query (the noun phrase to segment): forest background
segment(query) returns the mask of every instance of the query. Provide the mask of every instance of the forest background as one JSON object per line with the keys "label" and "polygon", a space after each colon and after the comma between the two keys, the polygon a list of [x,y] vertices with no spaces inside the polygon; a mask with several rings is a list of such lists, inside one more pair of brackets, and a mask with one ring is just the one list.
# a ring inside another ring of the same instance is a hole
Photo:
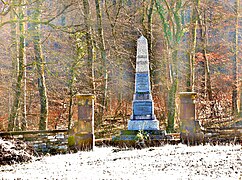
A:
{"label": "forest background", "polygon": [[95,128],[101,138],[108,126],[111,135],[114,128],[127,128],[127,121],[132,112],[132,101],[134,89],[134,81],[136,54],[136,41],[142,34],[148,39],[151,81],[156,116],[160,123],[160,127],[170,132],[179,131],[179,92],[194,91],[198,93],[196,100],[197,108],[196,112],[197,118],[205,127],[222,126],[226,122],[231,122],[241,115],[242,109],[241,53],[242,31],[241,4],[240,0],[99,0],[0,0],[0,7],[0,100],[0,131],[30,130],[37,129],[63,129],[70,128],[73,122],[77,120],[75,94],[91,93],[95,95]]}

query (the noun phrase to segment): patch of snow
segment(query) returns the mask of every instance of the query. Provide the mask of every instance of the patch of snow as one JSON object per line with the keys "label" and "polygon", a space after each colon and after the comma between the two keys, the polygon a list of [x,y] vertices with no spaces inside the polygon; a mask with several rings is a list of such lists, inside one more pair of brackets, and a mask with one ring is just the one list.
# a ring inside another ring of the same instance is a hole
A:
{"label": "patch of snow", "polygon": [[136,149],[132,150],[115,151],[116,148],[108,147],[96,148],[91,152],[80,152],[73,154],[60,155],[45,157],[39,161],[34,161],[30,163],[21,164],[17,164],[10,166],[4,166],[0,167],[0,179],[15,179],[19,178],[24,179],[93,179],[162,179],[166,178],[177,179],[238,179],[242,177],[242,153],[241,146],[212,146],[208,145],[204,146],[198,146],[188,147],[185,145],[180,144],[175,146],[171,145],[167,145],[160,147],[147,148],[139,150]]}

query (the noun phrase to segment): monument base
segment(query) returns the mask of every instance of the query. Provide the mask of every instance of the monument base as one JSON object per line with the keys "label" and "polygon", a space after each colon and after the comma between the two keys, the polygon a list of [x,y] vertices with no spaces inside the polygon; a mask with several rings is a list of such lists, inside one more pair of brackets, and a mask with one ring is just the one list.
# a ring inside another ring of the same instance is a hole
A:
{"label": "monument base", "polygon": [[157,120],[129,120],[128,123],[128,130],[159,130],[159,121]]}
{"label": "monument base", "polygon": [[123,130],[120,132],[120,136],[116,136],[112,138],[112,145],[115,146],[122,148],[133,147],[133,148],[137,148],[154,147],[163,145],[172,139],[173,138],[169,135],[167,135],[165,130],[146,130],[142,131],[138,130]]}

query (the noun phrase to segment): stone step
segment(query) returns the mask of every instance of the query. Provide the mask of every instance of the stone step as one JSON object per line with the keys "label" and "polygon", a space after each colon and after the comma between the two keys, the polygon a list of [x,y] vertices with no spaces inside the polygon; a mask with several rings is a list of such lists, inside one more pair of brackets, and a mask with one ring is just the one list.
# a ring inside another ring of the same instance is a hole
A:
{"label": "stone step", "polygon": [[142,130],[144,131],[136,130],[122,130],[121,133],[121,135],[136,135],[141,132],[152,135],[166,135],[166,131],[164,130]]}

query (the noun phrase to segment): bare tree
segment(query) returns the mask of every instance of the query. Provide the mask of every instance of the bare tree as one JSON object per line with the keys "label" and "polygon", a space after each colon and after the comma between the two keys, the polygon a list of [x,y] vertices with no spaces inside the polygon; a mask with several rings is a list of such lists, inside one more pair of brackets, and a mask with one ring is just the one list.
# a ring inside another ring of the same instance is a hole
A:
{"label": "bare tree", "polygon": [[[20,113],[21,107],[21,96],[26,87],[26,72],[25,65],[26,61],[25,56],[25,24],[23,20],[25,15],[24,16],[24,11],[25,1],[19,1],[18,3],[19,5],[17,9],[18,9],[18,16],[17,14],[18,19],[18,23],[19,41],[15,41],[14,43],[18,44],[17,48],[18,46],[17,53],[18,51],[18,56],[16,60],[13,60],[13,64],[13,65],[17,64],[17,80],[15,88],[14,86],[15,92],[15,93],[13,105],[9,119],[8,130],[18,130],[21,128],[20,126],[20,122],[23,130],[26,129],[26,124],[27,126],[26,119],[26,103],[25,99],[26,95],[24,91],[24,109],[22,118],[23,118],[21,123],[19,120]],[[15,25],[13,23],[12,28],[12,32],[13,40],[15,39],[14,36],[15,29]],[[16,9],[12,9],[11,12],[11,17],[14,18],[15,10]],[[14,4],[18,2],[14,1],[13,0],[12,5],[14,8]],[[24,80],[24,87],[23,84],[23,78]],[[18,62],[16,64],[14,61]]]}
{"label": "bare tree", "polygon": [[107,56],[106,52],[105,43],[103,32],[102,14],[101,3],[100,5],[100,0],[95,0],[96,10],[97,27],[98,33],[98,44],[101,56],[102,61],[101,64],[101,76],[103,80],[102,82],[101,95],[102,93],[101,102],[100,119],[102,119],[104,111],[107,107],[107,99],[108,83],[108,79],[107,60]]}
{"label": "bare tree", "polygon": [[239,98],[239,75],[238,77],[239,71],[238,73],[239,67],[238,69],[239,63],[239,26],[240,8],[240,0],[236,0],[235,5],[235,25],[234,42],[234,49],[233,66],[233,82],[234,80],[232,95],[232,114],[236,116],[239,114],[239,104],[238,106]]}
{"label": "bare tree", "polygon": [[94,59],[93,48],[92,33],[91,20],[90,7],[89,0],[83,0],[83,6],[84,18],[84,22],[86,37],[87,55],[87,78],[89,79],[88,82],[89,82],[88,85],[89,92],[93,93],[93,95],[95,91],[94,80],[94,70],[93,63]]}
{"label": "bare tree", "polygon": [[166,40],[167,54],[169,66],[170,82],[170,87],[167,88],[169,89],[168,96],[168,122],[167,131],[169,132],[173,132],[174,130],[174,123],[176,112],[176,99],[178,84],[178,46],[180,42],[181,38],[183,34],[183,31],[181,23],[181,10],[183,7],[182,0],[169,2],[165,0],[160,3],[160,1],[156,0],[156,8],[159,14],[161,21],[163,29],[163,32]]}
{"label": "bare tree", "polygon": [[196,43],[197,35],[197,29],[199,16],[198,15],[198,10],[200,6],[200,0],[194,0],[192,4],[192,11],[191,16],[192,18],[190,22],[190,33],[189,50],[189,61],[187,83],[187,90],[193,92],[195,87],[195,59],[196,47],[197,41]]}
{"label": "bare tree", "polygon": [[212,99],[212,94],[211,81],[210,70],[210,66],[207,55],[207,51],[208,37],[208,27],[207,23],[208,19],[207,14],[206,0],[205,0],[205,4],[201,9],[199,17],[199,23],[201,31],[199,32],[201,32],[202,50],[203,56],[205,61],[204,62],[205,81],[205,95],[210,102]]}
{"label": "bare tree", "polygon": [[42,1],[38,0],[37,0],[34,5],[35,5],[32,15],[33,23],[32,22],[33,35],[32,35],[34,47],[34,53],[37,70],[38,80],[38,87],[40,98],[40,111],[39,130],[43,130],[47,129],[48,117],[48,101],[45,76],[45,60],[43,56],[41,38],[40,39],[41,33],[41,24],[38,22],[41,22],[41,5]]}

